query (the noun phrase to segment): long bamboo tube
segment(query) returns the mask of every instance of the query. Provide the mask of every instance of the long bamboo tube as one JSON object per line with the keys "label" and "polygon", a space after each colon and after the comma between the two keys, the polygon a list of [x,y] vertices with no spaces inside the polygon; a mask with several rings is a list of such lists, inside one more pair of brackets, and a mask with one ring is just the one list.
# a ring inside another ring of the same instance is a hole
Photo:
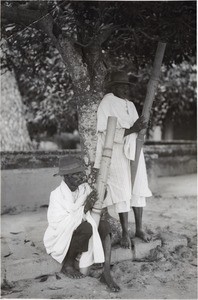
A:
{"label": "long bamboo tube", "polygon": [[[106,134],[103,152],[102,154],[101,163],[98,175],[96,184],[98,193],[98,199],[94,205],[92,209],[91,214],[92,218],[95,220],[97,227],[99,224],[102,208],[102,204],[103,204],[106,186],[111,159],[112,155],[113,145],[115,134],[117,121],[116,117],[109,116],[111,117],[108,117]],[[80,272],[86,276],[89,272],[90,267],[85,267],[87,268],[80,268]]]}
{"label": "long bamboo tube", "polygon": [[102,154],[101,163],[96,183],[98,195],[98,199],[94,205],[93,210],[92,208],[91,214],[95,221],[98,227],[102,208],[102,204],[103,204],[106,186],[111,159],[112,155],[113,145],[115,134],[116,129],[117,119],[116,117],[109,116],[108,118],[106,134],[103,152]]}
{"label": "long bamboo tube", "polygon": [[[142,115],[145,117],[146,121],[149,121],[150,113],[153,102],[157,87],[159,79],[161,66],[164,55],[166,44],[167,43],[158,42],[158,44],[156,52],[154,61],[153,68],[150,79],[147,86],[147,92],[143,108]],[[130,165],[132,166],[131,170],[132,186],[133,186],[135,181],[141,150],[144,143],[145,133],[146,135],[146,129],[142,129],[139,133],[137,137],[136,144],[136,148],[135,161]]]}

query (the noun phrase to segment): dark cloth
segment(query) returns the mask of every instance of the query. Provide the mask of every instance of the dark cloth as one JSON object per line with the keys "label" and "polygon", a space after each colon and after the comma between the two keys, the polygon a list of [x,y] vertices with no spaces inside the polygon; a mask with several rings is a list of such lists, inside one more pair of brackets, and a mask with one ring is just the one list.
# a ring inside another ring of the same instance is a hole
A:
{"label": "dark cloth", "polygon": [[[89,240],[92,234],[92,228],[91,224],[86,221],[80,224],[74,232],[72,238],[69,249],[68,253],[80,253],[88,251],[88,246]],[[98,231],[102,242],[102,244],[105,239],[107,235],[111,233],[111,231],[110,226],[108,222],[104,220],[101,220],[99,224]]]}

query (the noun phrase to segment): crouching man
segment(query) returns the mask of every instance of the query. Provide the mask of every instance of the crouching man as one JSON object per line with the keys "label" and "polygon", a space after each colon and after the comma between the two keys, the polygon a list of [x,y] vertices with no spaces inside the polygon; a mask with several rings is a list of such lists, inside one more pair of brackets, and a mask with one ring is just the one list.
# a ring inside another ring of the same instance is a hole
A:
{"label": "crouching man", "polygon": [[[44,236],[44,243],[47,253],[51,255],[55,260],[62,264],[62,272],[68,277],[78,279],[84,277],[83,271],[95,263],[104,263],[103,270],[100,281],[104,283],[114,292],[118,292],[121,288],[114,282],[110,272],[111,248],[111,242],[110,227],[108,222],[101,220],[98,229],[94,220],[91,216],[90,212],[97,198],[97,192],[90,187],[84,180],[83,169],[78,159],[71,157],[62,157],[59,163],[59,172],[54,176],[59,175],[63,177],[61,184],[55,190],[51,192],[49,206],[47,215],[48,221],[48,227]],[[77,267],[77,258],[79,261],[79,267]]]}

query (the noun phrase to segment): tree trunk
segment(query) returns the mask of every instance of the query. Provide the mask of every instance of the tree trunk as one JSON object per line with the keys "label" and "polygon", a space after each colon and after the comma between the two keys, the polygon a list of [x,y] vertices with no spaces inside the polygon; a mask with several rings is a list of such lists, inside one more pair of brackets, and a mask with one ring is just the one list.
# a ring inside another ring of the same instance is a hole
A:
{"label": "tree trunk", "polygon": [[1,74],[1,113],[0,111],[1,118],[0,122],[1,142],[1,151],[26,151],[32,148],[30,139],[26,124],[26,121],[24,116],[23,105],[14,72],[8,70]]}
{"label": "tree trunk", "polygon": [[71,42],[61,36],[56,42],[56,46],[70,74],[74,87],[74,98],[76,102],[78,117],[78,127],[80,135],[83,158],[87,168],[87,175],[90,174],[92,169],[95,155],[96,143],[97,139],[96,132],[96,115],[98,106],[102,98],[102,85],[104,78],[105,71],[106,71],[102,62],[98,61],[95,70],[94,77],[90,79],[89,67],[88,63],[84,63],[82,57]]}

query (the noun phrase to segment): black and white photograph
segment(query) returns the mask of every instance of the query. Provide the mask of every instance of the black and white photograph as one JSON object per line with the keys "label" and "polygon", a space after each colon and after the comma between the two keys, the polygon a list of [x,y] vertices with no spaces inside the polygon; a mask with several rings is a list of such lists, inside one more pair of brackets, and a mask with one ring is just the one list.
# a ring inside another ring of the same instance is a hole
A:
{"label": "black and white photograph", "polygon": [[197,299],[197,86],[197,1],[117,1],[31,0],[25,1],[1,0],[1,103],[0,107],[1,171],[1,298],[8,299]]}

